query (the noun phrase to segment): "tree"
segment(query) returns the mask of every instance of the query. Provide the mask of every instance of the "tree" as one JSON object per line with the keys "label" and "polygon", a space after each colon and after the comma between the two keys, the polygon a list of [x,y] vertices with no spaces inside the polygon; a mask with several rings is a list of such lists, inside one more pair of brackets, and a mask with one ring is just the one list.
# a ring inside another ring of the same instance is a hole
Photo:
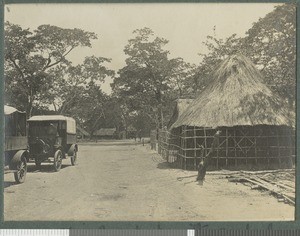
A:
{"label": "tree", "polygon": [[85,90],[81,90],[80,94],[78,95],[79,99],[73,100],[73,106],[70,106],[66,114],[70,114],[73,117],[85,128],[89,131],[92,136],[95,131],[99,128],[102,122],[103,118],[105,118],[105,104],[108,98],[108,97],[100,88],[100,87],[93,83],[89,83],[89,84]]}
{"label": "tree", "polygon": [[192,64],[188,63],[187,63],[181,58],[170,59],[171,67],[171,71],[169,85],[170,86],[169,95],[172,100],[179,98],[190,97],[194,95],[191,95],[192,91],[190,89],[191,84],[190,83],[195,74],[195,72],[196,66]]}
{"label": "tree", "polygon": [[163,48],[168,42],[168,40],[159,37],[155,37],[153,31],[148,28],[144,28],[133,31],[135,37],[129,40],[128,45],[125,46],[124,52],[128,57],[126,60],[126,66],[118,71],[119,77],[115,78],[113,85],[113,90],[118,97],[122,97],[126,107],[140,117],[146,117],[159,128],[163,127],[165,122],[164,116],[170,109],[166,109],[166,105],[170,100],[169,93],[172,86],[176,85],[176,81],[180,73],[183,74],[183,67],[187,67],[188,64],[184,64],[183,60],[179,58],[171,59],[171,61],[168,57],[169,52]]}
{"label": "tree", "polygon": [[207,40],[203,44],[208,48],[208,53],[204,54],[199,54],[202,58],[200,65],[196,68],[194,74],[190,77],[189,81],[190,91],[191,89],[195,95],[200,92],[209,84],[211,79],[212,79],[212,75],[216,67],[227,57],[234,54],[239,53],[246,54],[246,49],[244,46],[244,39],[236,36],[236,34],[234,34],[225,39],[219,39],[214,36],[207,36]]}
{"label": "tree", "polygon": [[40,98],[46,99],[53,87],[55,76],[64,70],[71,62],[66,58],[76,47],[91,47],[91,40],[98,37],[93,33],[84,31],[80,29],[64,29],[56,26],[46,25],[42,25],[32,32],[28,29],[23,29],[18,25],[12,24],[6,21],[5,26],[5,94],[6,92],[5,102],[27,111],[28,116],[31,116],[32,110],[34,106],[40,106]]}
{"label": "tree", "polygon": [[296,71],[296,14],[295,5],[289,3],[278,6],[271,12],[254,24],[247,32],[245,38],[238,38],[235,34],[225,39],[218,39],[214,36],[208,36],[207,41],[203,43],[210,51],[206,54],[199,54],[203,57],[202,61],[196,70],[195,76],[192,76],[190,80],[190,88],[195,88],[195,92],[202,91],[210,82],[215,68],[223,59],[232,54],[240,53],[249,57],[256,65],[263,75],[265,82],[274,92],[279,94],[285,99],[292,109],[295,105]]}
{"label": "tree", "polygon": [[114,71],[110,70],[103,64],[106,63],[110,63],[111,59],[100,57],[91,56],[85,58],[83,63],[76,66],[70,66],[64,71],[63,76],[56,75],[57,80],[54,82],[55,90],[50,93],[55,95],[53,97],[50,101],[58,113],[62,114],[67,112],[74,107],[79,110],[81,109],[81,94],[87,91],[92,92],[97,92],[97,90],[101,90],[101,83],[103,83],[107,77],[114,77]]}
{"label": "tree", "polygon": [[296,72],[296,5],[292,3],[287,3],[278,6],[271,12],[257,22],[253,24],[252,28],[248,30],[245,40],[245,44],[249,48],[248,52],[254,62],[265,76],[266,82],[272,89],[288,101],[290,107],[294,108],[295,104]]}
{"label": "tree", "polygon": [[76,66],[69,66],[65,71],[62,76],[57,76],[54,84],[55,90],[50,92],[53,96],[50,102],[58,113],[68,115],[74,117],[82,127],[86,128],[91,133],[92,133],[105,123],[105,119],[110,108],[106,106],[110,98],[101,89],[101,85],[107,77],[114,77],[114,71],[108,69],[103,63],[109,63],[111,60],[107,58],[91,56],[90,57],[86,57],[83,63]]}

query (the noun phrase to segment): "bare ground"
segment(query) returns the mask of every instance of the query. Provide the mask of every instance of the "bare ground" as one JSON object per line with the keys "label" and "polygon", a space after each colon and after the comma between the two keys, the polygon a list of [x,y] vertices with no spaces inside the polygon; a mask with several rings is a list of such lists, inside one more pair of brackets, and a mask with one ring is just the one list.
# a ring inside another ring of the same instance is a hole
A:
{"label": "bare ground", "polygon": [[14,185],[13,174],[5,174],[4,179],[4,217],[6,221],[32,220],[61,221],[65,220],[72,221],[190,221],[266,221],[293,220],[295,207],[279,201],[268,193],[255,190],[241,184],[232,183],[218,175],[207,175],[203,185],[199,185],[195,178],[185,178],[180,182],[176,178],[197,174],[193,171],[185,171],[178,169],[172,169],[154,152],[149,150],[149,146],[136,145],[134,141],[118,142],[106,142],[83,144],[79,147],[79,158],[77,166],[70,166],[70,160],[64,160],[64,165],[60,172],[53,172],[50,164],[44,164],[41,170],[36,170],[33,164],[30,164],[26,182],[20,185]]}

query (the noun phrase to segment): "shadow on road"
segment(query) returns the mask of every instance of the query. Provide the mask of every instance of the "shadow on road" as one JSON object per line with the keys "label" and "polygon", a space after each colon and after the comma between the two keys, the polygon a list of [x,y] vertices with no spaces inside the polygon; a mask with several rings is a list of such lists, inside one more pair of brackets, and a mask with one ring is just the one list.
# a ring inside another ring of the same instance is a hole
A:
{"label": "shadow on road", "polygon": [[[78,142],[78,145],[81,146],[118,146],[127,145],[125,146],[132,145],[143,145],[143,143],[142,141],[126,140],[99,140],[96,142],[97,141],[82,142]],[[144,142],[144,145],[150,144],[148,142]]]}
{"label": "shadow on road", "polygon": [[[53,168],[52,164],[47,164],[49,165],[42,165],[40,166],[42,167],[38,168],[34,165],[28,165],[27,171],[31,173],[47,172],[48,173],[56,173]],[[71,167],[71,165],[62,165],[61,168],[61,170],[67,167]]]}
{"label": "shadow on road", "polygon": [[157,168],[160,169],[179,169],[178,165],[175,163],[169,163],[166,161],[162,162],[161,162],[157,164]]}
{"label": "shadow on road", "polygon": [[4,188],[6,188],[16,184],[16,182],[12,181],[4,181]]}
{"label": "shadow on road", "polygon": [[160,162],[162,163],[158,163],[157,166],[158,169],[170,169],[171,168],[168,162]]}

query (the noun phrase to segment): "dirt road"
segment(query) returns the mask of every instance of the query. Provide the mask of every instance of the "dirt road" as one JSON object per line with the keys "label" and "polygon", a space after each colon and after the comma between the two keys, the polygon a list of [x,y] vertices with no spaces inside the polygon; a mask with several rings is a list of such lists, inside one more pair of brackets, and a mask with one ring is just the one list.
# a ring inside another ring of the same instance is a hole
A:
{"label": "dirt road", "polygon": [[29,167],[29,172],[25,183],[20,185],[13,184],[13,174],[4,175],[5,184],[4,193],[4,214],[5,220],[52,220],[59,221],[63,220],[106,221],[208,221],[235,221],[292,220],[294,216],[294,207],[280,202],[266,192],[261,192],[240,184],[231,183],[217,175],[207,175],[205,183],[201,186],[196,182],[192,182],[196,178],[187,178],[178,182],[177,178],[197,173],[175,169],[170,169],[163,160],[146,146],[136,145],[133,140],[125,142],[105,142],[80,145],[78,165],[70,166],[70,160],[64,160],[64,165],[60,172],[52,172],[52,168],[46,163],[39,172],[32,163]]}

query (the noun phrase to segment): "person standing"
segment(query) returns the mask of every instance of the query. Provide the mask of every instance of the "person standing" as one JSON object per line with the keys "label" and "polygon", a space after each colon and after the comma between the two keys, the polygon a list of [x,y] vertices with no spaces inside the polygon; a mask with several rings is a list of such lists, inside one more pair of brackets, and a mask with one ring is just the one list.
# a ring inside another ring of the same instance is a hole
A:
{"label": "person standing", "polygon": [[214,151],[217,146],[218,142],[221,132],[220,130],[217,130],[214,136],[213,141],[211,147],[209,151],[206,155],[205,157],[202,157],[200,162],[198,166],[198,170],[197,181],[203,181],[205,178],[207,168],[209,159],[211,159]]}

